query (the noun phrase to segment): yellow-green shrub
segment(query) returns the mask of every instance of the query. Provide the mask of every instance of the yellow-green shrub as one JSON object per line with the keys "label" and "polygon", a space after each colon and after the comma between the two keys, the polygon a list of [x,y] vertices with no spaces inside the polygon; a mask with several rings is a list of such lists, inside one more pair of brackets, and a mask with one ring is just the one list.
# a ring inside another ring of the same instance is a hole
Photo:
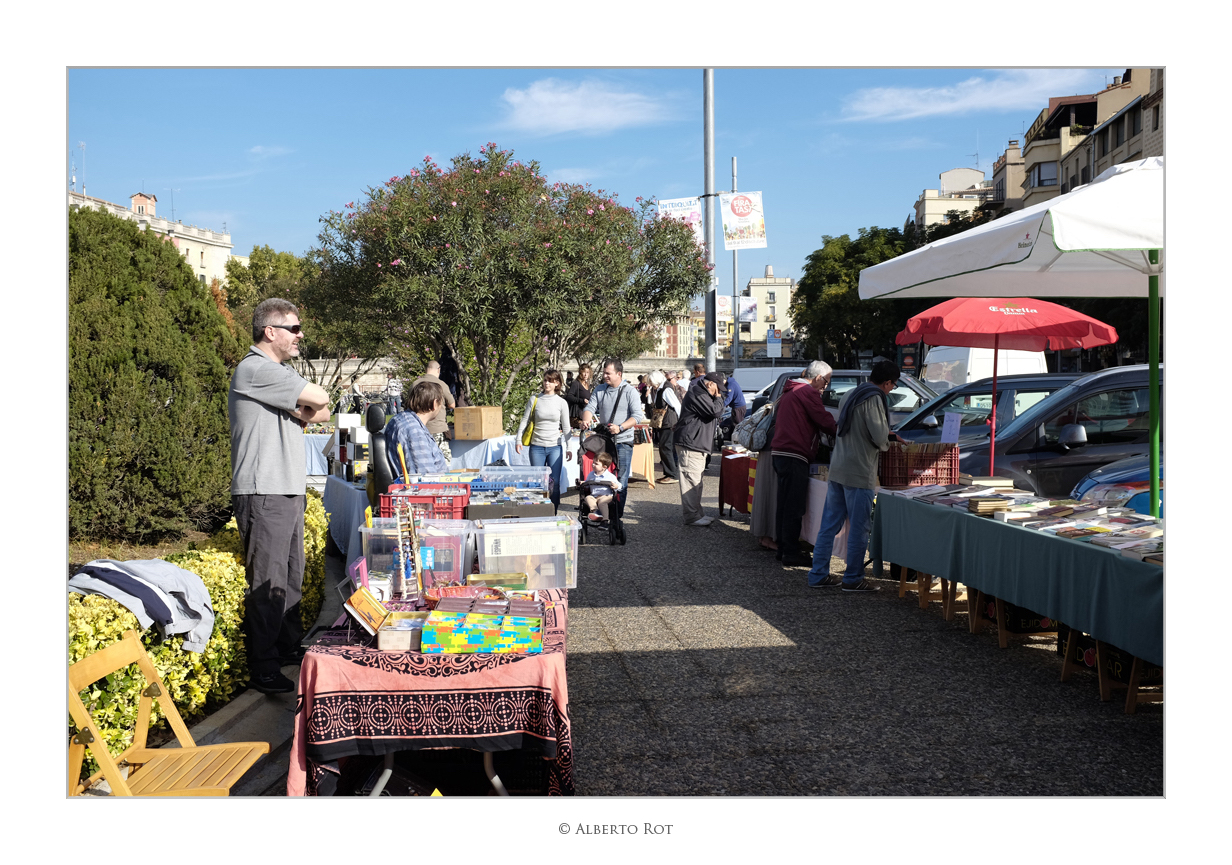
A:
{"label": "yellow-green shrub", "polygon": [[[321,494],[310,488],[307,493],[304,527],[304,546],[305,566],[303,578],[301,608],[301,622],[306,630],[314,626],[324,600],[325,560],[326,537],[328,530],[328,515],[324,510]],[[233,554],[242,565],[244,559],[243,548],[236,521],[233,517],[219,532],[209,538],[207,548]]]}
{"label": "yellow-green shrub", "polygon": [[[167,556],[167,560],[200,576],[210,595],[215,614],[215,626],[204,652],[187,652],[182,649],[183,636],[173,636],[156,645],[156,632],[152,629],[142,634],[142,641],[178,710],[188,721],[215,706],[223,704],[247,684],[248,676],[242,626],[246,585],[243,567],[232,554],[208,549]],[[69,664],[74,663],[118,641],[126,630],[141,630],[135,615],[118,602],[104,596],[68,594],[69,625]],[[144,682],[135,664],[91,685],[81,695],[113,754],[131,745],[139,698]],[[151,709],[151,722],[166,724],[156,700]],[[95,770],[91,759],[87,772]]]}

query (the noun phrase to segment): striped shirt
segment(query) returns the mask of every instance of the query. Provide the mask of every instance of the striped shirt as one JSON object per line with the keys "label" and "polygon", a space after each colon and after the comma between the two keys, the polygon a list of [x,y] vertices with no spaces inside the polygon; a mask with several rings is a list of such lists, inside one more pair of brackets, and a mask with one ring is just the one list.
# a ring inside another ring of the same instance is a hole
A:
{"label": "striped shirt", "polygon": [[[412,475],[448,471],[448,464],[434,438],[415,412],[399,412],[390,420],[385,429],[388,457],[396,472],[401,472],[402,466],[398,451],[399,444],[403,446],[406,462],[406,470]],[[400,474],[396,482],[405,482]]]}

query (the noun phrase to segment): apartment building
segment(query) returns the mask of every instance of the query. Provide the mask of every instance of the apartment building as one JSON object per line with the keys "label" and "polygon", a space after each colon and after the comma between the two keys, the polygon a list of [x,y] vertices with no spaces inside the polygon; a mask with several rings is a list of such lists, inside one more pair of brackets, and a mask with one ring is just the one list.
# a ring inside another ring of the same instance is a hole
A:
{"label": "apartment building", "polygon": [[1100,95],[1106,97],[1098,124],[1062,162],[1062,177],[1069,189],[1085,184],[1110,167],[1123,162],[1163,155],[1163,70],[1127,69],[1124,76],[1118,76],[1114,84]]}
{"label": "apartment building", "polygon": [[[693,315],[682,315],[673,323],[661,325],[655,329],[656,345],[652,351],[643,353],[642,358],[686,359],[695,355],[697,342],[697,327]],[[704,316],[702,325],[704,334]]]}
{"label": "apartment building", "polygon": [[988,203],[994,213],[1004,209],[1016,211],[1022,208],[1022,188],[1025,175],[1023,155],[1017,139],[1010,139],[1005,152],[993,163],[992,193]]}
{"label": "apartment building", "polygon": [[137,193],[130,196],[130,207],[126,207],[69,190],[68,205],[100,210],[137,223],[142,230],[152,230],[175,245],[201,283],[208,285],[214,278],[224,282],[226,277],[225,267],[233,247],[230,234],[192,225],[186,226],[180,221],[172,221],[156,215],[157,197],[151,194]]}
{"label": "apartment building", "polygon": [[948,223],[947,213],[953,209],[969,215],[993,195],[992,186],[985,180],[985,172],[970,168],[955,168],[939,174],[939,187],[935,189],[924,189],[914,205],[913,219],[916,226],[921,227]]}

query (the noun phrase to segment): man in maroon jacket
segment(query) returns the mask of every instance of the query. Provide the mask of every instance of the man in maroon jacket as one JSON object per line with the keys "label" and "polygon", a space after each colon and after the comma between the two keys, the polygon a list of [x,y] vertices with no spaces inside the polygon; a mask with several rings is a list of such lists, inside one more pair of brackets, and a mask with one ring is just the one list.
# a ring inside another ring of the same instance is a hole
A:
{"label": "man in maroon jacket", "polygon": [[776,540],[779,558],[785,566],[811,566],[811,559],[800,554],[799,544],[801,522],[807,508],[809,492],[809,467],[818,449],[822,431],[833,437],[836,432],[835,420],[823,405],[820,395],[829,385],[833,369],[823,361],[814,361],[795,379],[789,380],[774,410],[776,415],[774,435],[771,445],[772,462],[778,481],[776,516]]}

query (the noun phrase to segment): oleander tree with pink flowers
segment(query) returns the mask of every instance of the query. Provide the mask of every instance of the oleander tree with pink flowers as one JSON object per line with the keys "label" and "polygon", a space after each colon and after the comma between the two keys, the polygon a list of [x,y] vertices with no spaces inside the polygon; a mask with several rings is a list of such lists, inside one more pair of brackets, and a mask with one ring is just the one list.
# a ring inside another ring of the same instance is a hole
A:
{"label": "oleander tree with pink flowers", "polygon": [[323,226],[311,257],[320,268],[317,289],[386,326],[393,351],[415,374],[447,347],[463,362],[463,386],[472,404],[504,404],[521,400],[546,366],[613,355],[629,357],[653,345],[648,329],[687,313],[690,298],[707,287],[711,278],[703,252],[685,223],[655,219],[653,200],[639,198],[632,207],[621,204],[616,195],[583,185],[548,182],[535,161],[522,161],[490,142],[475,155],[463,153],[444,168],[428,157],[408,173],[367,189],[362,197],[320,218]]}

